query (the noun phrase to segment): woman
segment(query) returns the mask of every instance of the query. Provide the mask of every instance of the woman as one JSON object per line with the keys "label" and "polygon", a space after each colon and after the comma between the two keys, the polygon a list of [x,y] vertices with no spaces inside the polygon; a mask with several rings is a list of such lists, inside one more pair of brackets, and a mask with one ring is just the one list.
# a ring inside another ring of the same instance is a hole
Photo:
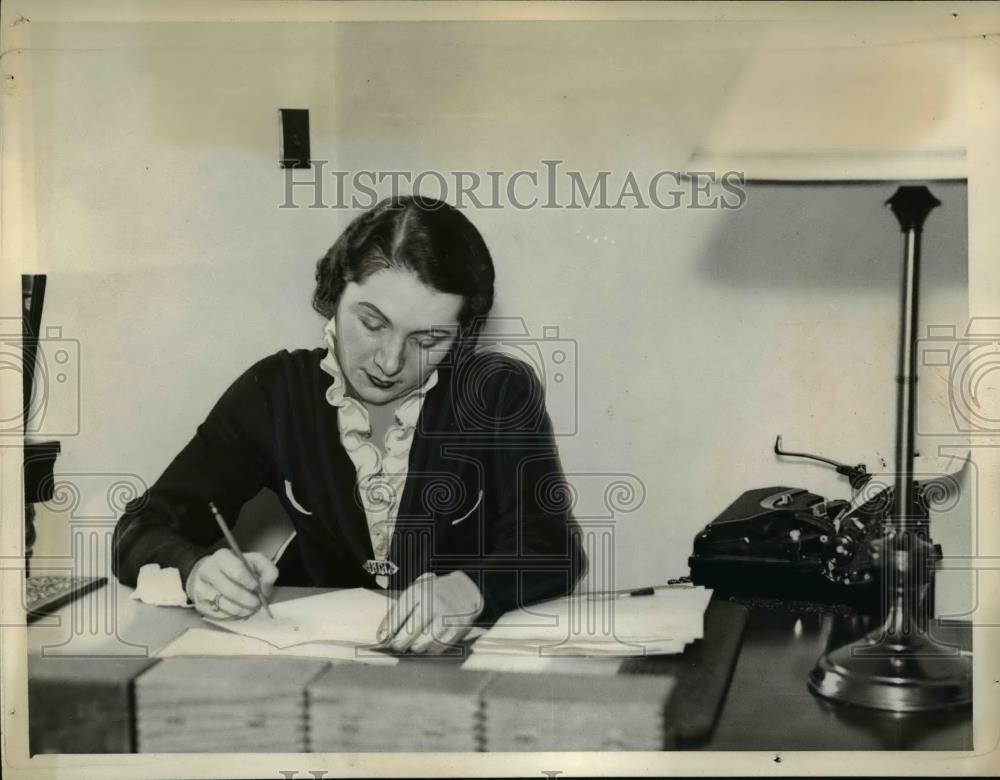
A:
{"label": "woman", "polygon": [[280,351],[256,363],[227,389],[191,440],[146,493],[128,505],[114,533],[114,572],[124,584],[135,585],[140,567],[149,563],[178,568],[187,597],[201,614],[216,618],[245,618],[260,607],[253,579],[228,547],[211,552],[221,535],[208,504],[214,502],[228,522],[263,486],[273,490],[292,519],[297,535],[277,566],[259,552],[246,556],[268,594],[275,582],[331,587],[386,588],[403,592],[379,629],[382,642],[394,651],[436,652],[460,640],[476,622],[490,622],[508,609],[569,592],[586,563],[568,506],[561,468],[539,381],[527,364],[499,354],[475,350],[482,321],[493,305],[494,266],[482,236],[466,217],[448,204],[423,198],[399,197],[385,200],[353,221],[317,265],[313,308],[326,319],[324,349]]}

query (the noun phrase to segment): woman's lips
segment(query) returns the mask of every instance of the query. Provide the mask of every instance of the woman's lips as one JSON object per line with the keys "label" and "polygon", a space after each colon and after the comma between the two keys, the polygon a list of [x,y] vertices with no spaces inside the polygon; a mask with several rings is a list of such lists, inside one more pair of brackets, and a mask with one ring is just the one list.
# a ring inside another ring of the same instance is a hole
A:
{"label": "woman's lips", "polygon": [[381,389],[387,389],[396,384],[396,381],[386,381],[378,379],[365,371],[365,374],[371,384]]}

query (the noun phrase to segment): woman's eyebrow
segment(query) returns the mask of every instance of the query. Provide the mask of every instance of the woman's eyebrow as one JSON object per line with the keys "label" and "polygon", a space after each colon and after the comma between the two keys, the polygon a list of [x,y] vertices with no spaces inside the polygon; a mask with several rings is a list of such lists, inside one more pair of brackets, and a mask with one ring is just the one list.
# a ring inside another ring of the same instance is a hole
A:
{"label": "woman's eyebrow", "polygon": [[357,304],[357,305],[367,310],[371,313],[380,318],[386,322],[391,324],[391,320],[373,304],[364,301]]}

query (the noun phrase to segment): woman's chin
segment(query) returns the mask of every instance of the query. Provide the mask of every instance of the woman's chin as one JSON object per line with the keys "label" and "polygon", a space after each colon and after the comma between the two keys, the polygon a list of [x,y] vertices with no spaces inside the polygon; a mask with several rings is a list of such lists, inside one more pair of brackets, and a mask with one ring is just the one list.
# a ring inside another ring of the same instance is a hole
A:
{"label": "woman's chin", "polygon": [[368,405],[377,406],[383,406],[389,404],[398,399],[399,395],[395,393],[384,392],[380,393],[367,392],[360,395],[360,400]]}

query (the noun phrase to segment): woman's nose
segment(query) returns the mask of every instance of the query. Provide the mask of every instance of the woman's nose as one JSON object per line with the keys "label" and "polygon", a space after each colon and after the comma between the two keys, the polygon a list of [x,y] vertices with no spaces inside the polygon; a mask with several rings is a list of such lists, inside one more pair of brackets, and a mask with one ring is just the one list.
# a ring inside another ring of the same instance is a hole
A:
{"label": "woman's nose", "polygon": [[383,342],[375,356],[375,360],[376,366],[383,375],[387,378],[391,378],[402,370],[405,362],[405,341],[393,339]]}

